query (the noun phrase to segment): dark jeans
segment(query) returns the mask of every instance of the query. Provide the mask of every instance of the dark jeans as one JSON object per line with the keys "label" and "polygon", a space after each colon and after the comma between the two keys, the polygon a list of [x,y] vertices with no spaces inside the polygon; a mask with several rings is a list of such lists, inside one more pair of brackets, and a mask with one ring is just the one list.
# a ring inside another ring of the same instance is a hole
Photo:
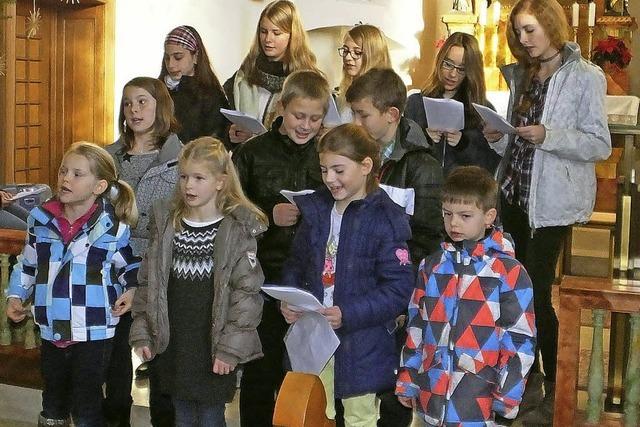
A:
{"label": "dark jeans", "polygon": [[285,374],[283,364],[285,348],[283,338],[287,328],[287,324],[279,310],[275,301],[269,300],[264,302],[262,320],[257,329],[262,345],[264,357],[246,364],[243,371],[241,382],[240,405],[241,427],[271,427],[275,402],[275,395],[282,383]]}
{"label": "dark jeans", "polygon": [[111,354],[111,358],[106,377],[106,395],[103,405],[105,417],[109,422],[110,426],[129,427],[131,406],[133,401],[131,397],[131,386],[133,377],[133,373],[131,355],[131,348],[128,343],[129,333],[132,321],[131,313],[126,313],[121,317],[116,329],[115,335],[113,341],[113,349]]}
{"label": "dark jeans", "polygon": [[164,392],[165,387],[163,387],[158,365],[161,357],[167,357],[161,354],[156,356],[149,363],[149,402],[151,423],[153,427],[175,427],[175,412],[172,401],[171,396]]}
{"label": "dark jeans", "polygon": [[195,401],[174,399],[173,404],[175,408],[175,423],[176,427],[226,427],[225,414],[225,403],[220,403],[216,405]]}
{"label": "dark jeans", "polygon": [[41,370],[44,381],[44,388],[42,395],[43,417],[50,419],[66,419],[71,414],[76,427],[105,427],[105,421],[103,417],[102,404],[103,396],[102,387],[112,348],[112,339],[102,340],[76,343],[66,348],[59,348],[48,341],[42,339],[41,352]]}
{"label": "dark jeans", "polygon": [[[541,354],[546,379],[555,383],[558,334],[558,320],[552,304],[552,290],[559,253],[569,226],[557,226],[537,228],[532,235],[527,213],[517,206],[508,204],[503,196],[501,208],[501,216],[504,230],[510,234],[514,240],[516,257],[524,266],[532,281],[533,287],[537,334],[537,348]],[[539,370],[539,364],[535,362],[533,370]]]}

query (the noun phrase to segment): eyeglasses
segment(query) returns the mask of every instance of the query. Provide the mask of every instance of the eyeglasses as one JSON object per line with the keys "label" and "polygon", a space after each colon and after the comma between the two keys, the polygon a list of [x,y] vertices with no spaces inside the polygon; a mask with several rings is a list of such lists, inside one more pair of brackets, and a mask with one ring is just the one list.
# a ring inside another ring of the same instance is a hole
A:
{"label": "eyeglasses", "polygon": [[357,60],[361,58],[363,54],[363,51],[359,50],[354,50],[352,51],[348,49],[349,48],[343,46],[337,49],[339,54],[342,58],[346,58],[347,55],[351,55],[352,59]]}
{"label": "eyeglasses", "polygon": [[464,76],[466,72],[465,67],[456,65],[452,62],[446,59],[442,61],[442,65],[441,65],[444,70],[449,71],[456,70],[457,74],[461,75],[459,76]]}

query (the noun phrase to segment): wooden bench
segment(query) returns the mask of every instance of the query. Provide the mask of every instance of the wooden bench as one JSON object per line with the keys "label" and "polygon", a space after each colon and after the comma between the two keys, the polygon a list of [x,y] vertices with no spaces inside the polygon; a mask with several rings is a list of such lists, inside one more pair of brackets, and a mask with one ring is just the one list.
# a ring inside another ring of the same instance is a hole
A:
{"label": "wooden bench", "polygon": [[603,373],[602,340],[604,311],[631,314],[631,346],[625,382],[625,426],[636,426],[638,422],[638,402],[640,395],[640,282],[621,279],[597,278],[571,276],[563,276],[560,285],[558,361],[556,382],[554,426],[568,427],[576,425],[577,389],[581,322],[580,317],[581,308],[594,310],[594,319],[598,319],[594,325],[594,343],[589,375],[589,401],[587,411],[587,422],[599,426],[602,403],[602,393],[604,386]]}

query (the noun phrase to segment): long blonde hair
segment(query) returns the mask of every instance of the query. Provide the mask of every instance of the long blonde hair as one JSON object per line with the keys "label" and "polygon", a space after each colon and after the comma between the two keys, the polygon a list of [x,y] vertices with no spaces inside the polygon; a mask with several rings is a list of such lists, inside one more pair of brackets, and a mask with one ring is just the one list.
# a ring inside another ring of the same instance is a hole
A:
{"label": "long blonde hair", "polygon": [[262,53],[260,42],[260,24],[263,18],[267,18],[283,32],[290,34],[289,44],[285,53],[283,60],[287,74],[299,70],[312,70],[321,73],[316,64],[316,56],[310,49],[307,35],[295,6],[290,0],[278,0],[270,3],[266,6],[259,17],[253,42],[251,47],[240,67],[250,84],[255,85],[259,83],[257,76],[257,59]]}
{"label": "long blonde hair", "polygon": [[[345,39],[347,35],[362,49],[362,66],[357,77],[365,73],[372,68],[392,68],[387,42],[385,37],[381,30],[373,25],[361,24],[353,27],[345,34]],[[355,78],[347,74],[343,67],[342,74],[342,79],[339,88],[340,96],[344,97],[346,91]]]}
{"label": "long blonde hair", "polygon": [[[264,224],[268,225],[268,217],[246,197],[243,191],[234,165],[229,154],[220,140],[209,136],[205,136],[196,139],[188,143],[181,152],[178,161],[179,170],[182,170],[187,162],[201,162],[206,164],[209,171],[215,176],[221,175],[225,177],[222,189],[218,191],[216,198],[216,208],[226,216],[239,207],[244,207],[250,211]],[[171,216],[174,230],[182,230],[181,221],[189,211],[179,187],[177,186],[173,201]]]}
{"label": "long blonde hair", "polygon": [[116,166],[112,156],[103,148],[93,143],[83,141],[72,144],[65,153],[65,157],[72,153],[84,157],[89,161],[91,173],[99,180],[105,180],[108,184],[107,190],[99,196],[104,197],[112,203],[114,207],[116,217],[122,222],[132,227],[136,226],[138,219],[138,211],[134,192],[130,185],[118,177]]}
{"label": "long blonde hair", "polygon": [[[543,29],[552,46],[561,51],[568,40],[570,40],[569,25],[562,6],[555,0],[520,0],[512,9],[507,24],[507,40],[511,52],[519,64],[523,66],[525,70],[520,86],[520,93],[525,94],[535,76],[540,69],[540,58],[532,58],[520,42],[514,28],[514,21],[516,16],[523,13],[534,16]],[[521,97],[520,101],[515,110],[519,113],[524,113],[530,108],[532,101],[526,95]]]}

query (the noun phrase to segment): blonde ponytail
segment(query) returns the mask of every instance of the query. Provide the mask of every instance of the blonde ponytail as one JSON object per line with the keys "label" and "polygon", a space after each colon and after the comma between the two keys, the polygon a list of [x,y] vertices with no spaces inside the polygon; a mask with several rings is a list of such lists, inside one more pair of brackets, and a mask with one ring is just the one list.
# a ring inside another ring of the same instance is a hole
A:
{"label": "blonde ponytail", "polygon": [[130,185],[121,179],[117,179],[110,183],[108,192],[106,195],[114,207],[116,217],[121,221],[129,225],[133,228],[137,225],[138,219],[138,211],[134,192]]}

